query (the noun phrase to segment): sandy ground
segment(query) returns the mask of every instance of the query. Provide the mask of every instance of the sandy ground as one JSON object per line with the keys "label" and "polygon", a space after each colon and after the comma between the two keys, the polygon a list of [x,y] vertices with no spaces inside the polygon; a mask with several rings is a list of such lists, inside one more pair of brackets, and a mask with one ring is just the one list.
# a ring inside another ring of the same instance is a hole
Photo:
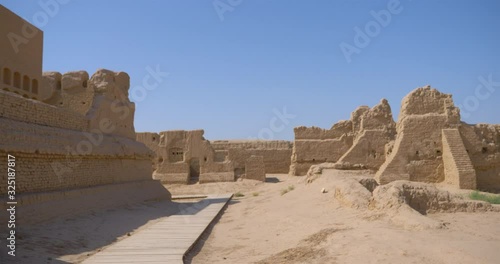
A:
{"label": "sandy ground", "polygon": [[33,226],[20,225],[18,229],[17,246],[16,258],[0,256],[0,263],[32,263],[36,264],[45,263],[78,263],[108,246],[129,236],[168,216],[178,212],[180,204],[193,203],[197,201],[196,199],[177,201],[149,201],[103,210],[96,210],[84,215],[75,215],[71,217],[43,223]]}
{"label": "sandy ground", "polygon": [[[266,183],[248,180],[231,183],[219,183],[188,185],[165,185],[174,195],[232,193],[240,193],[245,196],[235,198],[187,256],[186,263],[416,263],[500,263],[500,212],[431,214],[427,216],[447,224],[445,229],[419,230],[406,230],[393,224],[383,212],[348,208],[340,204],[334,197],[334,183],[327,177],[322,177],[307,185],[303,177],[290,177],[286,175],[269,175]],[[152,201],[105,210],[34,226],[25,226],[20,229],[19,254],[14,263],[78,263],[91,255],[163,218],[175,213],[180,203],[195,202],[190,200],[176,200],[172,202],[164,201]],[[357,175],[364,172],[338,172]],[[327,193],[321,193],[321,188],[326,188]]]}
{"label": "sandy ground", "polygon": [[[324,177],[310,184],[304,184],[304,179],[300,177],[289,177],[285,175],[271,175],[280,182],[256,184],[254,188],[249,188],[248,184],[240,184],[243,197],[236,198],[226,210],[217,223],[188,256],[187,263],[500,263],[500,213],[459,213],[433,214],[427,216],[446,223],[446,228],[435,230],[406,230],[391,223],[382,212],[352,209],[343,207],[333,196],[333,192],[321,193],[322,188],[333,190],[332,182]],[[289,189],[289,185],[292,190],[282,195],[282,190]],[[174,186],[171,190],[175,194],[177,190]],[[224,191],[227,186],[220,186]],[[356,174],[360,172],[344,172]]]}

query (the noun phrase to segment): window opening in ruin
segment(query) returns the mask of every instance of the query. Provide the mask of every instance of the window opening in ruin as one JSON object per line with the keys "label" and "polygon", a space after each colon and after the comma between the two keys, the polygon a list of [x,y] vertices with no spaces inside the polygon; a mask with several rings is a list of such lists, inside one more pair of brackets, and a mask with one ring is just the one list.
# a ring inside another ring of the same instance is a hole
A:
{"label": "window opening in ruin", "polygon": [[23,78],[23,90],[28,91],[30,91],[30,86],[31,82],[28,76],[24,75]]}
{"label": "window opening in ruin", "polygon": [[14,75],[13,86],[17,88],[21,89],[21,76],[19,72],[15,72]]}
{"label": "window opening in ruin", "polygon": [[183,150],[184,149],[178,148],[171,148],[169,151],[169,161],[172,162],[180,162],[184,161]]}
{"label": "window opening in ruin", "polygon": [[190,160],[189,167],[189,181],[191,184],[196,183],[199,181],[200,169],[200,162],[198,158],[193,158]]}
{"label": "window opening in ruin", "polygon": [[11,73],[10,69],[6,68],[4,68],[3,71],[3,83],[9,85],[11,85]]}

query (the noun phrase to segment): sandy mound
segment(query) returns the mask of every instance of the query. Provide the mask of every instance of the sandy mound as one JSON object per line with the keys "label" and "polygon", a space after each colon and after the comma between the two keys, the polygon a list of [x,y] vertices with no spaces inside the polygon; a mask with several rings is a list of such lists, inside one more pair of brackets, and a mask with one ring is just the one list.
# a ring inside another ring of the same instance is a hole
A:
{"label": "sandy mound", "polygon": [[[326,163],[311,167],[307,177],[307,182],[310,183],[317,180],[321,177],[328,177],[334,189],[334,197],[344,206],[357,209],[369,209],[387,216],[395,224],[406,229],[429,229],[443,228],[444,224],[424,216],[429,213],[446,212],[483,212],[495,210],[488,202],[465,200],[462,196],[453,194],[445,190],[439,189],[435,185],[423,183],[406,181],[396,181],[385,185],[379,186],[375,180],[371,177],[346,173],[333,172],[331,168],[338,165],[330,163]],[[326,175],[322,176],[324,171]]]}

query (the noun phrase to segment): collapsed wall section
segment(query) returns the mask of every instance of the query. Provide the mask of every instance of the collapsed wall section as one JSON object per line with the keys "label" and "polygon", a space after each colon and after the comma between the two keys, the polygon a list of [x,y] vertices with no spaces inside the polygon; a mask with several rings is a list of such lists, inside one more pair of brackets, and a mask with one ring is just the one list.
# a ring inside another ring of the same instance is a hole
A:
{"label": "collapsed wall section", "polygon": [[298,127],[294,129],[295,137],[291,164],[289,173],[292,175],[305,175],[312,165],[328,162],[329,163],[341,163],[342,167],[347,168],[361,168],[378,169],[385,160],[386,149],[386,145],[394,139],[395,133],[395,124],[392,117],[392,112],[387,100],[383,99],[378,104],[372,108],[365,106],[359,107],[351,113],[351,119],[346,121],[341,121],[328,130],[315,127]]}
{"label": "collapsed wall section", "polygon": [[163,131],[158,134],[154,133],[137,133],[136,139],[144,144],[155,153],[153,178],[158,179],[166,183],[180,183],[184,184],[197,182],[204,183],[209,182],[234,181],[234,169],[233,162],[223,159],[218,158],[217,153],[212,147],[210,142],[203,137],[205,131],[201,130],[184,131],[186,130],[174,130],[172,131]]}

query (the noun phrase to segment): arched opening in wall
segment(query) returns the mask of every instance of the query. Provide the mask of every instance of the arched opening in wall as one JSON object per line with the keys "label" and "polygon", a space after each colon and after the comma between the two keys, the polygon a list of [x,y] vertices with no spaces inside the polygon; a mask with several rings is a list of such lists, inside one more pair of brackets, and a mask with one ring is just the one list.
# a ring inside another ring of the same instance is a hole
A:
{"label": "arched opening in wall", "polygon": [[23,90],[28,91],[30,91],[30,87],[31,83],[30,78],[26,75],[24,75],[23,78]]}
{"label": "arched opening in wall", "polygon": [[198,158],[192,158],[189,163],[189,183],[192,184],[196,183],[199,181],[200,169],[200,162]]}
{"label": "arched opening in wall", "polygon": [[162,157],[160,156],[158,159],[158,163],[163,163],[163,161],[164,161]]}
{"label": "arched opening in wall", "polygon": [[34,79],[32,81],[32,87],[31,87],[33,95],[34,94],[38,94],[38,80]]}
{"label": "arched opening in wall", "polygon": [[60,91],[62,88],[62,84],[60,80],[57,82],[56,89],[56,90]]}
{"label": "arched opening in wall", "polygon": [[84,82],[83,80],[82,86],[85,88],[87,88],[88,84],[88,82],[86,79]]}
{"label": "arched opening in wall", "polygon": [[21,89],[21,74],[19,72],[15,72],[13,78],[13,85],[16,89],[17,88]]}
{"label": "arched opening in wall", "polygon": [[4,68],[3,71],[3,83],[9,85],[11,85],[11,70],[8,68]]}

